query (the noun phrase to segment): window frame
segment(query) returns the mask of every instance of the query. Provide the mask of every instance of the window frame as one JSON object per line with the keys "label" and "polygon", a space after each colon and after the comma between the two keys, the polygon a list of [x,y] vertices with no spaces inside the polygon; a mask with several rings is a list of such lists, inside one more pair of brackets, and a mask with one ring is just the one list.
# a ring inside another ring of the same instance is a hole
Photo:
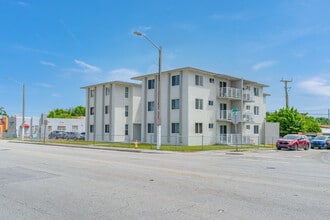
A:
{"label": "window frame", "polygon": [[180,85],[180,77],[181,79],[180,75],[173,75],[171,78],[172,84],[171,82],[172,86],[174,86]]}
{"label": "window frame", "polygon": [[148,101],[147,104],[147,110],[148,112],[156,110],[155,109],[155,101]]}
{"label": "window frame", "polygon": [[155,89],[155,79],[149,79],[148,82],[148,89]]}

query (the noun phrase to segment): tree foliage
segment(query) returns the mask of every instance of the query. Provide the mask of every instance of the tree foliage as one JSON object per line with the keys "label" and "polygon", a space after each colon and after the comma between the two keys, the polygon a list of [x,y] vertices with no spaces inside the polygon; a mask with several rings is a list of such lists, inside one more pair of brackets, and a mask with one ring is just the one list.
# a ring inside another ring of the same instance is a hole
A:
{"label": "tree foliage", "polygon": [[283,136],[287,134],[293,133],[304,132],[320,132],[321,130],[319,124],[316,119],[306,114],[302,114],[297,111],[297,109],[291,108],[283,108],[271,113],[267,112],[266,117],[266,121],[269,122],[279,122],[280,124],[280,135]]}
{"label": "tree foliage", "polygon": [[49,118],[74,118],[78,117],[85,116],[85,107],[81,106],[76,106],[78,107],[67,109],[62,109],[58,108],[53,110],[49,112],[48,117]]}
{"label": "tree foliage", "polygon": [[2,107],[0,107],[0,116],[7,116],[7,114],[4,108]]}
{"label": "tree foliage", "polygon": [[329,122],[328,118],[322,117],[317,117],[316,119],[320,125],[328,125],[329,123]]}

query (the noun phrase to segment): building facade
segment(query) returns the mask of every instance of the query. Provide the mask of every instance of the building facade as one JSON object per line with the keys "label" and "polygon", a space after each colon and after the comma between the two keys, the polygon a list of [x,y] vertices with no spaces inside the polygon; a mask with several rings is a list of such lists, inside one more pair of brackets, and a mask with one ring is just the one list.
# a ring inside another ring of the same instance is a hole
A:
{"label": "building facade", "polygon": [[87,140],[108,141],[131,141],[136,139],[146,143],[155,143],[157,138],[157,103],[158,96],[160,101],[159,105],[161,129],[161,144],[182,145],[241,144],[260,144],[261,140],[260,136],[264,128],[266,113],[266,95],[263,90],[267,85],[240,78],[206,71],[189,67],[161,72],[160,85],[157,85],[158,73],[150,74],[136,77],[132,79],[141,81],[141,84],[137,84],[121,82],[111,82],[83,87],[86,91],[86,114]]}
{"label": "building facade", "polygon": [[110,82],[82,87],[86,92],[86,140],[93,141],[120,142],[141,139],[141,113],[140,115],[141,107],[141,85],[139,84],[118,81]]}
{"label": "building facade", "polygon": [[40,118],[35,116],[31,117],[24,117],[24,124],[22,127],[22,117],[18,116],[10,116],[8,119],[8,129],[6,133],[6,138],[21,138],[22,133],[22,129],[24,129],[23,133],[24,135],[24,139],[42,139],[45,137],[47,138],[49,133],[55,130],[68,131],[81,132],[85,132],[85,118],[76,119],[58,118],[47,118],[47,114],[42,114]]}

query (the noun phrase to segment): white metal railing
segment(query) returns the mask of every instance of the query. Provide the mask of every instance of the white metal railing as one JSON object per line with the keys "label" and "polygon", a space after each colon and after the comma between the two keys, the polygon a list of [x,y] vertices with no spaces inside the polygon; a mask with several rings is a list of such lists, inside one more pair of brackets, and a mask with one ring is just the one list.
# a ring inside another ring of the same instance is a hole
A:
{"label": "white metal railing", "polygon": [[218,143],[216,144],[227,145],[252,145],[259,144],[259,136],[249,136],[238,134],[223,134],[219,135]]}
{"label": "white metal railing", "polygon": [[242,95],[242,90],[237,88],[227,87],[221,87],[223,88],[219,88],[219,97],[228,98],[241,99]]}
{"label": "white metal railing", "polygon": [[248,90],[244,90],[243,93],[243,100],[246,101],[254,101],[254,95],[252,91]]}
{"label": "white metal railing", "polygon": [[[244,111],[241,115],[241,111],[238,111],[236,116],[237,118],[235,119],[239,122],[254,122],[254,115],[249,111]],[[226,121],[233,121],[234,116],[234,112],[233,114],[232,110],[220,110],[217,115],[217,120]]]}

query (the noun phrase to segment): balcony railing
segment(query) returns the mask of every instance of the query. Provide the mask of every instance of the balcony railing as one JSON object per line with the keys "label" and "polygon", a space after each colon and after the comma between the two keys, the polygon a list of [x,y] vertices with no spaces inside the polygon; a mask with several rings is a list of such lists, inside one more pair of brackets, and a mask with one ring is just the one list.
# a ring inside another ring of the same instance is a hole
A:
{"label": "balcony railing", "polygon": [[[240,110],[239,112],[238,110],[236,118],[238,122],[254,122],[254,114],[249,111],[243,111],[242,114]],[[232,110],[220,110],[218,115],[217,116],[217,120],[222,121],[228,121],[232,122],[234,117]]]}
{"label": "balcony railing", "polygon": [[242,95],[242,90],[240,89],[229,87],[223,87],[219,89],[219,97],[225,98],[240,99],[241,99]]}
{"label": "balcony railing", "polygon": [[243,92],[243,100],[246,101],[254,101],[254,95],[252,91],[246,90],[244,91]]}

